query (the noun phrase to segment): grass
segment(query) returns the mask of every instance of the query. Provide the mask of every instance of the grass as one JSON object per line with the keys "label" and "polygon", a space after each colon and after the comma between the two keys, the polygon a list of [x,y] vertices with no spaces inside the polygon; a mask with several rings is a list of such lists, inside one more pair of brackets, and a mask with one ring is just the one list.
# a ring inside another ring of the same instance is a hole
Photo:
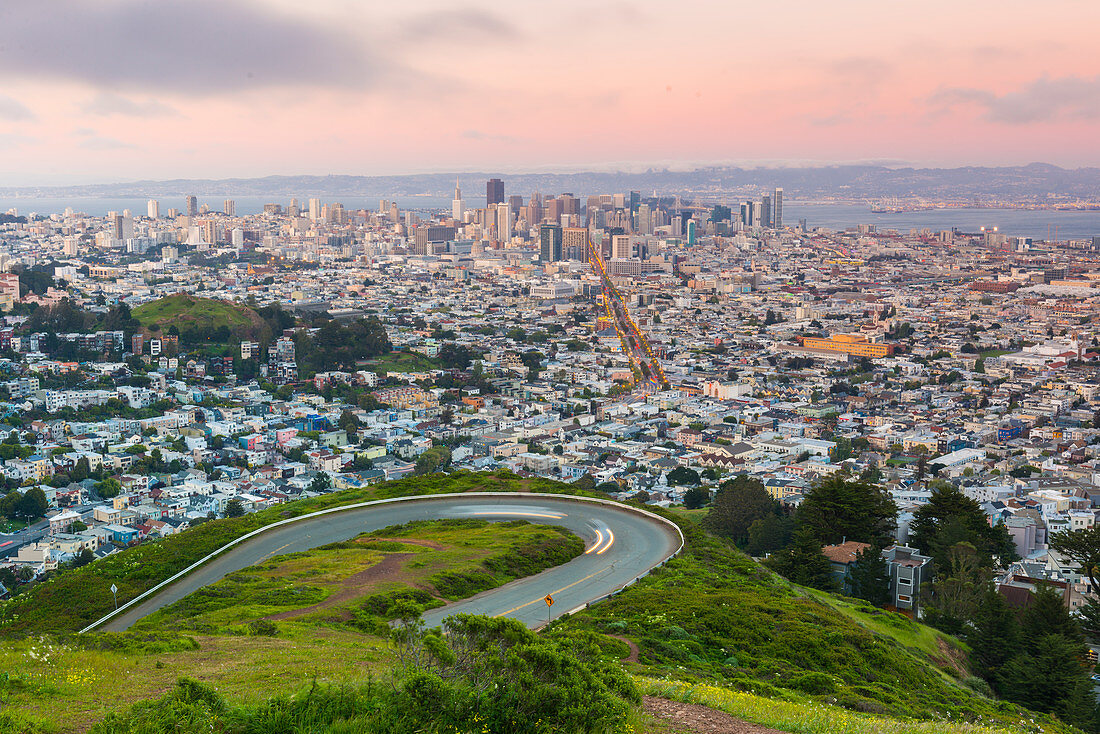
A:
{"label": "grass", "polygon": [[392,373],[421,372],[440,369],[439,362],[424,355],[413,352],[395,351],[370,361],[368,366],[379,372]]}
{"label": "grass", "polygon": [[5,711],[20,724],[6,727],[0,717],[0,734],[38,731],[62,733],[84,731],[109,712],[121,710],[137,702],[156,697],[171,689],[180,675],[214,684],[218,691],[247,703],[260,703],[277,690],[294,690],[316,675],[334,683],[359,684],[385,667],[390,656],[385,641],[344,630],[291,628],[280,631],[279,637],[199,636],[197,649],[156,654],[140,650],[111,650],[87,649],[86,642],[94,648],[98,634],[89,642],[78,637],[63,641],[38,639],[13,642],[0,648],[0,668],[6,672],[0,676]]}
{"label": "grass", "polygon": [[1011,353],[1010,350],[989,349],[991,350],[984,350],[979,353],[981,358],[984,359],[992,357],[998,357],[1007,354]]}
{"label": "grass", "polygon": [[1076,731],[1065,727],[1052,726],[1049,722],[1040,724],[1028,718],[1009,723],[996,722],[989,724],[952,721],[948,718],[931,721],[904,720],[851,712],[841,708],[808,701],[792,701],[778,700],[706,684],[692,684],[634,676],[633,680],[643,694],[706,706],[754,723],[798,734],[999,734],[1007,732],[1033,732]]}
{"label": "grass", "polygon": [[444,520],[411,523],[361,535],[354,539],[303,552],[279,556],[235,573],[142,620],[135,629],[195,631],[210,634],[243,634],[251,622],[277,616],[279,628],[289,623],[304,624],[347,625],[360,630],[381,631],[393,601],[408,597],[424,606],[442,606],[446,600],[457,600],[567,561],[583,552],[583,540],[559,528],[518,521],[497,523],[480,520]]}

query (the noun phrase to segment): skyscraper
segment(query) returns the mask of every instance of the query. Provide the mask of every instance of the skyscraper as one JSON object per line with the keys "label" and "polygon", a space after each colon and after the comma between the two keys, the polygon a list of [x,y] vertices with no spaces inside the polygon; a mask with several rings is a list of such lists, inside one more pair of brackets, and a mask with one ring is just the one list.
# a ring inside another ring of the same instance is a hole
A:
{"label": "skyscraper", "polygon": [[630,235],[622,234],[622,235],[612,235],[612,242],[611,255],[612,259],[630,259],[633,254],[633,249]]}
{"label": "skyscraper", "polygon": [[318,220],[322,217],[321,208],[321,202],[319,198],[310,198],[308,202],[309,212],[309,218],[314,221]]}
{"label": "skyscraper", "polygon": [[563,231],[561,226],[556,224],[543,224],[540,228],[540,260],[543,262],[558,262],[562,260],[563,242]]}
{"label": "skyscraper", "polygon": [[760,215],[760,222],[763,227],[772,227],[771,197],[768,195],[764,195],[761,200]]}
{"label": "skyscraper", "polygon": [[503,242],[511,239],[513,222],[511,209],[508,203],[502,201],[497,203],[496,211],[497,217],[497,239]]}
{"label": "skyscraper", "polygon": [[159,219],[159,202],[154,199],[150,199],[147,203],[147,214],[150,219]]}
{"label": "skyscraper", "polygon": [[460,222],[462,220],[465,208],[464,202],[462,198],[458,180],[456,177],[456,185],[454,193],[454,198],[452,204],[452,215],[455,220]]}
{"label": "skyscraper", "polygon": [[223,210],[226,215],[231,217],[235,216],[235,201],[231,199],[225,199],[223,206]]}
{"label": "skyscraper", "polygon": [[185,210],[188,216],[192,217],[197,215],[198,213],[197,197],[193,195],[188,195],[185,199]]}
{"label": "skyscraper", "polygon": [[502,180],[494,178],[488,180],[486,187],[486,205],[504,203],[504,184]]}
{"label": "skyscraper", "polygon": [[773,207],[773,223],[775,228],[779,229],[783,227],[783,188],[777,188],[774,190]]}
{"label": "skyscraper", "polygon": [[583,261],[589,258],[588,246],[589,244],[589,233],[587,228],[581,227],[570,227],[563,229],[562,238],[562,253],[564,258],[574,260],[579,260]]}

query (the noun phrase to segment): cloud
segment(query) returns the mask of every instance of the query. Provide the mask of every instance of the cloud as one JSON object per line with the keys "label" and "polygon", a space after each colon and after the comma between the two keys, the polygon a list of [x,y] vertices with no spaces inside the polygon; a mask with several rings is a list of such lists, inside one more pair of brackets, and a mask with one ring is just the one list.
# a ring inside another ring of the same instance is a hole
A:
{"label": "cloud", "polygon": [[510,144],[520,142],[520,139],[510,135],[488,133],[474,129],[466,129],[461,134],[462,138],[470,140],[486,141],[504,143]]}
{"label": "cloud", "polygon": [[985,110],[983,116],[988,121],[1009,124],[1025,124],[1050,121],[1061,118],[1071,118],[1093,120],[1100,118],[1100,76],[1089,79],[1073,76],[1053,78],[1044,75],[1018,90],[999,95],[991,91],[974,88],[947,88],[939,90],[929,99],[932,103],[948,108],[963,105],[974,105]]}
{"label": "cloud", "polygon": [[95,135],[93,134],[86,139],[79,143],[79,147],[89,150],[98,151],[105,151],[136,148],[136,145],[110,137]]}
{"label": "cloud", "polygon": [[149,99],[139,102],[120,95],[108,92],[103,92],[82,106],[83,111],[97,115],[121,115],[141,118],[167,116],[178,116],[181,114],[174,108],[153,99]]}
{"label": "cloud", "polygon": [[0,27],[0,73],[14,77],[60,79],[119,89],[169,91],[203,95],[279,85],[301,85],[358,88],[374,86],[394,65],[371,55],[362,41],[342,27],[325,27],[241,0],[46,0],[42,2],[6,2]]}
{"label": "cloud", "polygon": [[407,41],[450,39],[457,41],[468,41],[470,36],[477,36],[486,39],[496,39],[502,41],[519,41],[523,35],[519,29],[496,15],[476,9],[458,9],[422,15],[404,24],[398,32]]}
{"label": "cloud", "polygon": [[29,121],[37,119],[33,112],[20,102],[10,97],[4,95],[0,95],[0,119],[16,122]]}

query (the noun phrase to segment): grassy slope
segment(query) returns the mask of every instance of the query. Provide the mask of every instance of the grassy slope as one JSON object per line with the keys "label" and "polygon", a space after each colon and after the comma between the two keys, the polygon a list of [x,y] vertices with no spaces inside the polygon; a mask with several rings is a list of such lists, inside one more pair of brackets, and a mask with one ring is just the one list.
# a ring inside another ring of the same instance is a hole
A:
{"label": "grassy slope", "polygon": [[213,299],[200,298],[184,293],[180,293],[144,304],[133,310],[133,315],[146,328],[154,324],[158,324],[163,332],[173,324],[181,328],[188,326],[204,326],[210,328],[216,328],[223,325],[229,328],[231,332],[240,337],[246,336],[255,337],[263,325],[262,320],[251,308]]}
{"label": "grassy slope", "polygon": [[[689,539],[688,552],[621,595],[555,626],[586,629],[628,638],[640,648],[639,663],[628,663],[644,690],[707,704],[755,721],[793,731],[832,734],[852,732],[988,732],[978,724],[952,725],[944,720],[984,722],[1013,731],[1037,731],[1031,720],[1049,733],[1070,729],[1014,706],[984,699],[961,683],[956,642],[928,628],[849,600],[792,586],[701,531],[692,519],[677,517]],[[253,701],[276,692],[290,692],[309,682],[308,660],[331,660],[331,640],[357,640],[359,646],[329,674],[326,661],[319,675],[328,680],[349,681],[366,674],[361,666],[386,667],[382,641],[311,620],[279,622],[280,638],[202,637],[202,651],[171,653],[172,673],[152,674],[126,689],[133,668],[166,657],[102,651],[81,664],[83,652],[71,651],[63,661],[45,667],[25,657],[27,642],[14,643],[1,658],[19,682],[14,689],[41,687],[40,699],[64,700],[80,687],[65,678],[73,670],[105,679],[118,677],[117,696],[104,698],[121,703],[164,690],[164,678],[199,671],[237,699]],[[217,537],[233,536],[280,517],[367,498],[474,490],[570,491],[567,486],[543,480],[523,480],[508,474],[464,474],[402,480],[361,491],[334,494],[233,521],[220,521],[151,546],[123,553],[111,572],[134,586],[151,575],[134,556],[135,551],[153,552],[161,574],[174,563],[182,565]],[[57,629],[78,589],[92,591],[115,576],[103,573],[100,562],[41,586],[4,608],[8,633]],[[272,646],[283,645],[285,635],[294,640],[300,656],[287,660],[287,674],[274,672],[283,663],[271,660]],[[254,668],[274,676],[275,686],[255,686]],[[62,706],[39,704],[39,709],[54,717]],[[218,656],[216,666],[207,670],[204,654]],[[32,614],[31,599],[41,605],[43,613]],[[897,719],[852,711],[886,712]],[[14,617],[13,608],[32,617]],[[930,723],[906,724],[913,717]],[[29,730],[24,722],[9,730]]]}
{"label": "grassy slope", "polygon": [[419,353],[395,351],[368,362],[368,366],[373,370],[391,373],[419,372],[439,369],[440,365],[437,361]]}

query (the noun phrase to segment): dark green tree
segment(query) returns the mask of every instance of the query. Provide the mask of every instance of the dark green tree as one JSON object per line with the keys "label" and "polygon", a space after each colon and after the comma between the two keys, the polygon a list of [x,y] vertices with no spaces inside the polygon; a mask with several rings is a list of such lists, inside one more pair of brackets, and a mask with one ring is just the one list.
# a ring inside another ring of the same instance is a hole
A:
{"label": "dark green tree", "polygon": [[748,533],[748,543],[745,550],[751,555],[757,557],[782,550],[790,544],[795,527],[794,519],[786,515],[770,513],[765,516],[757,519],[750,525]]}
{"label": "dark green tree", "polygon": [[727,537],[738,543],[747,542],[749,527],[758,519],[777,512],[778,504],[767,492],[760,480],[742,474],[721,484],[713,499],[708,513],[704,519],[704,525],[714,533]]}
{"label": "dark green tree", "polygon": [[978,502],[962,494],[955,486],[939,486],[934,492],[928,503],[918,509],[910,526],[910,544],[933,557],[938,567],[942,568],[948,564],[948,556],[952,548],[960,542],[968,543],[976,548],[981,559],[980,565],[987,567],[1008,563],[1018,558],[1012,541],[1003,523],[992,527]]}
{"label": "dark green tree", "polygon": [[240,499],[232,499],[227,502],[225,510],[225,517],[230,518],[242,517],[245,513],[245,509]]}
{"label": "dark green tree", "polygon": [[669,484],[677,486],[697,485],[700,481],[700,475],[694,470],[688,467],[679,466],[669,472],[666,478]]}
{"label": "dark green tree", "polygon": [[964,631],[975,617],[979,606],[990,587],[991,571],[981,564],[981,555],[972,544],[961,542],[950,548],[946,564],[940,566],[936,579],[923,590],[925,617],[928,623],[950,634],[958,635]]}
{"label": "dark green tree", "polygon": [[834,475],[810,487],[806,493],[797,513],[797,520],[800,526],[808,527],[824,545],[838,544],[845,541],[856,541],[884,547],[892,540],[896,524],[897,507],[888,493],[880,486],[857,480],[850,480],[838,475]]}
{"label": "dark green tree", "polygon": [[849,580],[852,595],[879,607],[883,607],[892,602],[891,593],[891,573],[888,565],[879,549],[872,545],[860,552],[849,570]]}
{"label": "dark green tree", "polygon": [[988,681],[996,692],[1003,694],[1003,670],[1006,664],[1021,651],[1020,625],[1015,612],[991,585],[978,603],[970,628],[965,637],[971,648],[970,663],[973,672]]}
{"label": "dark green tree", "polygon": [[837,591],[838,585],[828,560],[823,553],[821,543],[809,527],[803,526],[794,532],[791,545],[783,551],[774,555],[766,561],[769,566],[792,582],[827,591]]}
{"label": "dark green tree", "polygon": [[703,487],[692,487],[684,493],[683,501],[686,509],[698,509],[703,507],[711,501],[711,494],[709,490]]}

